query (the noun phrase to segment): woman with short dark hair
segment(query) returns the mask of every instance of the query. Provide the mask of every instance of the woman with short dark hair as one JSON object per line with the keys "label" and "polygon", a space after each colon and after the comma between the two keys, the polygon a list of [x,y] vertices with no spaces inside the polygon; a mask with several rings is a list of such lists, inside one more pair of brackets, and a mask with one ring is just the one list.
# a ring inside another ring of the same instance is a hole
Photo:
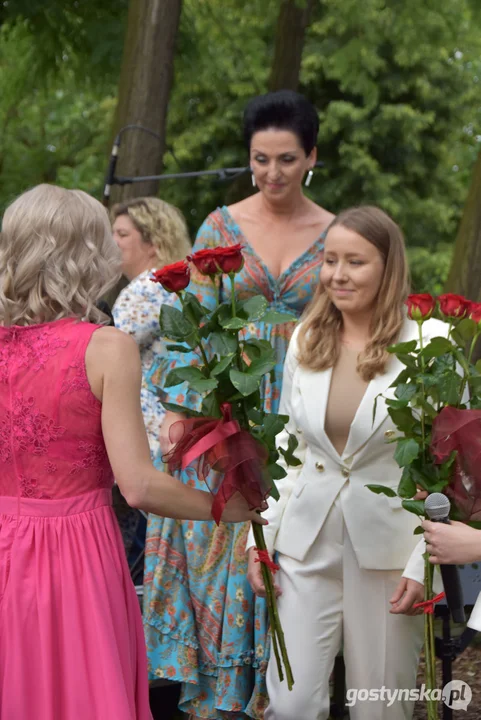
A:
{"label": "woman with short dark hair", "polygon": [[[265,604],[263,599],[256,600],[247,582],[245,548],[248,525],[235,532],[223,524],[174,522],[150,516],[146,552],[144,617],[149,657],[150,679],[163,678],[184,683],[180,708],[196,717],[215,718],[246,716],[260,719],[266,705],[265,674],[269,653]],[[209,215],[199,230],[194,250],[241,243],[244,247],[245,266],[235,279],[237,296],[242,299],[261,294],[267,298],[271,309],[300,315],[317,287],[321,264],[324,233],[335,216],[305,197],[302,186],[304,179],[310,180],[316,160],[316,145],[319,123],[316,111],[307,99],[295,92],[285,90],[255,97],[245,109],[244,130],[253,182],[260,192],[231,206],[219,208]],[[275,326],[265,323],[251,324],[244,336],[270,342],[276,351],[277,363],[271,378],[267,377],[261,390],[265,410],[277,412],[286,350],[295,322]],[[215,298],[212,282],[194,271],[190,288],[206,307],[214,308]],[[197,408],[200,399],[180,386],[163,391],[170,402],[188,408]],[[169,426],[184,416],[168,412],[160,432],[164,453],[169,449]],[[195,356],[178,353],[170,367],[179,367],[197,362]],[[182,474],[182,481],[200,487],[193,467]],[[222,300],[230,297],[230,283],[221,288]]]}

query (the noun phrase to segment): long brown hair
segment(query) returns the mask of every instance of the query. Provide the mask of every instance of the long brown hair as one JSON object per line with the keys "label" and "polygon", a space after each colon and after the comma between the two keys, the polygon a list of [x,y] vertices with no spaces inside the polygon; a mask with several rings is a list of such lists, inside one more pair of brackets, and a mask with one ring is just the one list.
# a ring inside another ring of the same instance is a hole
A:
{"label": "long brown hair", "polygon": [[[372,316],[370,338],[363,352],[359,355],[357,371],[365,381],[369,381],[379,374],[384,372],[389,355],[385,349],[397,341],[404,319],[403,304],[409,291],[408,271],[404,240],[401,230],[387,214],[375,207],[363,206],[348,209],[340,213],[330,226],[329,230],[336,226],[342,226],[360,235],[377,248],[384,261],[384,273]],[[313,298],[303,316],[298,338],[298,353],[299,361],[302,366],[314,371],[322,371],[334,366],[339,356],[342,326],[342,314],[331,301],[324,287],[319,283]]]}

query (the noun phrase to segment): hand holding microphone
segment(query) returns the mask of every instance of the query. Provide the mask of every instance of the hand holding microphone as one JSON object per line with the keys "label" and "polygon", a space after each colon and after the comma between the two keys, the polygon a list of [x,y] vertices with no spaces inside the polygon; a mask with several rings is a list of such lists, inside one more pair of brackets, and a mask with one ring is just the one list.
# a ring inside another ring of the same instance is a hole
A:
{"label": "hand holding microphone", "polygon": [[433,493],[425,500],[425,511],[431,522],[425,520],[422,525],[425,531],[426,549],[433,556],[429,561],[440,564],[441,575],[446,596],[446,600],[454,622],[459,623],[465,623],[464,603],[458,568],[452,563],[445,563],[442,558],[438,557],[437,551],[440,544],[445,545],[449,544],[449,537],[453,531],[457,533],[460,523],[451,524],[449,519],[450,505],[449,499],[443,493]]}

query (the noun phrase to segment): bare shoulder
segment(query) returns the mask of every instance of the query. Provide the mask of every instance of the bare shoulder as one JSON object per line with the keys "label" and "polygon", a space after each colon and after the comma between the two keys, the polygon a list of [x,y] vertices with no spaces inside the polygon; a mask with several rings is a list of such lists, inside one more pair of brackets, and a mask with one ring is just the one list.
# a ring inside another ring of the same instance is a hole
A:
{"label": "bare shoulder", "polygon": [[91,341],[89,345],[88,351],[91,357],[95,357],[104,360],[110,364],[113,362],[127,362],[136,361],[139,357],[139,352],[137,344],[131,336],[116,328],[112,327],[102,327],[93,333]]}
{"label": "bare shoulder", "polygon": [[310,214],[313,219],[322,227],[327,228],[332,222],[335,219],[336,215],[322,207],[313,202],[309,200],[309,204]]}
{"label": "bare shoulder", "polygon": [[233,218],[237,221],[251,218],[253,214],[255,214],[258,209],[260,192],[248,197],[234,204],[227,206],[227,209]]}

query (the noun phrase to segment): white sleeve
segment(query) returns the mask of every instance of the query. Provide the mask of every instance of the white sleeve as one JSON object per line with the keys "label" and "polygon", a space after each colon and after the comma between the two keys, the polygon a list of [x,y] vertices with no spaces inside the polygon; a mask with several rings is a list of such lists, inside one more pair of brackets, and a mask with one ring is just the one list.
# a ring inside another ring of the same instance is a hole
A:
{"label": "white sleeve", "polygon": [[[269,498],[269,506],[262,516],[267,519],[269,524],[263,527],[264,535],[268,551],[272,554],[274,550],[275,541],[286,505],[304,464],[307,447],[302,434],[296,428],[292,416],[292,396],[295,391],[293,382],[294,374],[298,366],[296,355],[298,325],[291,339],[287,353],[284,366],[282,390],[279,409],[279,414],[289,415],[289,419],[284,430],[277,436],[276,443],[278,447],[287,447],[289,434],[294,434],[299,442],[294,454],[302,463],[294,467],[287,465],[282,454],[279,458],[278,463],[287,473],[285,477],[276,481],[276,485],[280,496],[279,501]],[[254,535],[251,528],[248,537],[246,550],[255,545]]]}
{"label": "white sleeve", "polygon": [[[406,578],[414,580],[424,585],[424,558],[423,556],[426,551],[426,544],[423,537],[417,544],[412,552],[410,557],[406,565],[402,576]],[[443,591],[442,579],[439,567],[435,565],[433,579],[433,592],[436,594]]]}

